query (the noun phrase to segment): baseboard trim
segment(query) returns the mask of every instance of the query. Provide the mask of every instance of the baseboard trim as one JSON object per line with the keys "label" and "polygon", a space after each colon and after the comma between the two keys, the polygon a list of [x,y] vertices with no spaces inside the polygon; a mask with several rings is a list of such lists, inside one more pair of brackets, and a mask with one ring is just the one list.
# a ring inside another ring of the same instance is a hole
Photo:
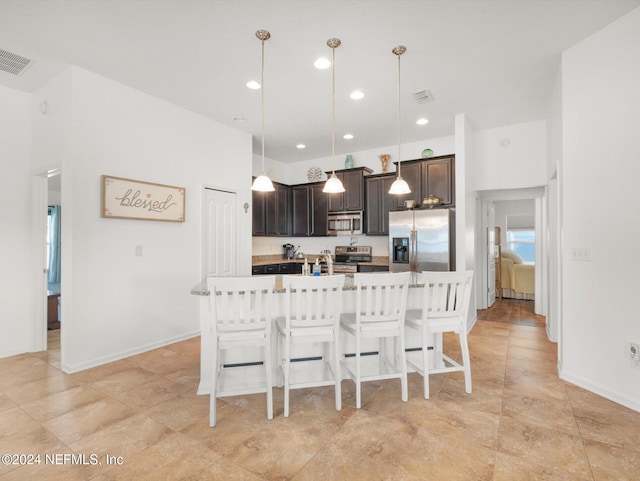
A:
{"label": "baseboard trim", "polygon": [[26,354],[30,353],[31,351],[29,349],[25,348],[21,348],[19,349],[14,349],[0,352],[0,359],[6,358],[19,355]]}
{"label": "baseboard trim", "polygon": [[169,338],[151,343],[111,355],[98,358],[77,364],[62,363],[61,370],[66,373],[70,374],[106,364],[112,362],[120,360],[155,349],[200,336],[200,330]]}
{"label": "baseboard trim", "polygon": [[559,370],[559,377],[563,380],[569,382],[612,401],[635,411],[640,412],[640,402],[636,399],[632,399],[621,393],[609,389],[599,384],[594,383],[580,376],[577,376],[565,370]]}

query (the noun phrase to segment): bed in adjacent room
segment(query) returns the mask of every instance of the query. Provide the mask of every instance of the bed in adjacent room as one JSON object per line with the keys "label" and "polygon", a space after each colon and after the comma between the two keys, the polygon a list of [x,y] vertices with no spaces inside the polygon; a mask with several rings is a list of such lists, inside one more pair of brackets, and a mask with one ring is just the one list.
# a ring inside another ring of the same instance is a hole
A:
{"label": "bed in adjacent room", "polygon": [[501,259],[501,277],[502,297],[518,299],[531,300],[535,300],[535,264],[525,263],[519,255],[512,251],[503,249]]}

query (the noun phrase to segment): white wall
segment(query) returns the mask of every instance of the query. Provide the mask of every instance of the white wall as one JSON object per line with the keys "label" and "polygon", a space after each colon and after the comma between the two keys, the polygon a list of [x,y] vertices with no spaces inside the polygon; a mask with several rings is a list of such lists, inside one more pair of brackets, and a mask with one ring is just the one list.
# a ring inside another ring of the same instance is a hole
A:
{"label": "white wall", "polygon": [[61,203],[61,192],[59,191],[53,190],[52,191],[51,186],[48,191],[48,202],[47,200],[48,205],[60,205]]}
{"label": "white wall", "polygon": [[475,191],[523,188],[545,185],[547,181],[546,168],[547,151],[546,142],[546,121],[543,120],[490,129],[475,131],[473,148],[474,154],[475,171],[473,185]]}
{"label": "white wall", "polygon": [[0,211],[0,269],[2,273],[0,277],[0,351],[0,358],[27,351],[30,345],[29,332],[29,325],[31,313],[30,291],[31,283],[31,219],[30,215],[32,206],[30,159],[31,122],[30,117],[31,99],[29,95],[15,90],[0,86],[0,167],[2,175],[5,203]]}
{"label": "white wall", "polygon": [[[238,192],[238,204],[251,203],[250,184],[252,157],[250,136],[81,69],[71,68],[64,80],[71,99],[69,104],[59,88],[37,92],[38,100],[48,100],[51,113],[70,108],[69,120],[59,119],[64,125],[39,125],[37,142],[41,151],[56,150],[60,143],[50,131],[66,132],[70,154],[62,157],[62,288],[63,350],[62,366],[65,371],[74,371],[123,357],[199,333],[198,299],[190,295],[190,289],[201,280],[202,194],[204,184]],[[103,174],[186,187],[186,222],[176,223],[100,218],[101,178]],[[251,213],[239,208],[239,252],[251,252]],[[251,257],[247,255],[239,258],[240,274],[250,274]],[[143,257],[134,256],[137,244],[143,247]]]}
{"label": "white wall", "polygon": [[477,249],[476,240],[476,197],[473,180],[476,174],[476,167],[475,163],[476,155],[474,144],[475,133],[467,116],[459,113],[455,118],[455,149],[456,153],[455,176],[456,206],[456,271],[469,270],[474,271],[474,283],[476,287],[470,301],[469,308],[468,323],[470,327],[474,324],[477,318],[476,310],[478,305],[477,294],[478,277],[479,273],[476,264]]}
{"label": "white wall", "polygon": [[[638,153],[640,97],[640,7],[563,53],[563,154],[561,159],[563,178],[562,214],[563,258],[562,263],[563,331],[561,341],[563,360],[561,377],[630,407],[640,411],[640,370],[631,368],[629,358],[629,341],[640,342],[640,324],[635,300],[640,286],[637,273],[640,259],[637,240],[640,236],[638,182],[640,171]],[[570,254],[572,248],[590,248],[592,258],[591,262],[573,261]]]}

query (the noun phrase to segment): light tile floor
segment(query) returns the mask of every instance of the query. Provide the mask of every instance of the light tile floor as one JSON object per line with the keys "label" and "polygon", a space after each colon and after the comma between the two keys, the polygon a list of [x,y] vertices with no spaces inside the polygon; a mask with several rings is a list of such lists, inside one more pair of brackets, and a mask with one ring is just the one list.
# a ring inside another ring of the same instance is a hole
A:
{"label": "light tile floor", "polygon": [[[185,480],[189,479],[278,480],[521,480],[635,480],[640,480],[640,414],[558,379],[556,372],[556,345],[545,340],[544,319],[531,313],[532,302],[502,300],[489,310],[478,312],[479,320],[470,334],[474,394],[465,395],[462,375],[432,375],[430,401],[421,397],[421,377],[410,375],[410,402],[401,403],[398,381],[364,384],[362,410],[355,410],[353,382],[343,381],[343,410],[335,412],[331,387],[292,391],[290,418],[282,417],[282,389],[275,389],[275,419],[266,421],[264,395],[218,399],[218,426],[208,428],[208,397],[195,395],[199,376],[199,339],[193,339],[69,376],[60,371],[59,331],[50,331],[50,351],[0,359],[0,454],[41,454],[41,465],[0,465],[0,480]],[[84,464],[73,464],[64,454],[85,455]],[[61,456],[46,463],[45,454]],[[454,338],[445,338],[446,344],[455,347]]]}

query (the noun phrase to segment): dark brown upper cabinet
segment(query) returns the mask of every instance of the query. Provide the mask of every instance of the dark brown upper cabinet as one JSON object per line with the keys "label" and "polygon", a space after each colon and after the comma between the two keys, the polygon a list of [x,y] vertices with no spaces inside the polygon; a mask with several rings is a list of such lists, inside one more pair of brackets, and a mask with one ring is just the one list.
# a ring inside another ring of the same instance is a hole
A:
{"label": "dark brown upper cabinet", "polygon": [[391,186],[396,177],[395,174],[380,174],[365,177],[365,233],[368,235],[388,235],[389,231],[388,224],[389,211],[395,210],[395,196],[388,193]]}
{"label": "dark brown upper cabinet", "polygon": [[455,155],[448,155],[424,159],[411,160],[402,162],[401,170],[401,174],[403,178],[408,184],[411,190],[410,194],[395,196],[395,208],[399,209],[405,207],[404,200],[414,200],[418,206],[422,203],[423,199],[431,195],[437,196],[442,201],[441,205],[450,207],[455,205],[455,184],[454,180],[455,168]]}
{"label": "dark brown upper cabinet", "polygon": [[291,216],[290,209],[291,203],[289,199],[290,195],[290,187],[286,185],[273,182],[275,192],[260,192],[252,191],[253,212],[252,227],[253,236],[286,236],[290,235]]}
{"label": "dark brown upper cabinet", "polygon": [[[337,170],[336,175],[341,181],[345,188],[345,192],[336,194],[327,194],[329,199],[328,212],[358,211],[362,211],[365,209],[364,202],[364,177],[372,172],[371,168],[363,167],[349,169]],[[330,176],[332,172],[327,172],[327,175]]]}
{"label": "dark brown upper cabinet", "polygon": [[292,223],[291,236],[327,236],[327,219],[329,195],[323,192],[324,182],[318,182],[316,183],[291,186]]}

